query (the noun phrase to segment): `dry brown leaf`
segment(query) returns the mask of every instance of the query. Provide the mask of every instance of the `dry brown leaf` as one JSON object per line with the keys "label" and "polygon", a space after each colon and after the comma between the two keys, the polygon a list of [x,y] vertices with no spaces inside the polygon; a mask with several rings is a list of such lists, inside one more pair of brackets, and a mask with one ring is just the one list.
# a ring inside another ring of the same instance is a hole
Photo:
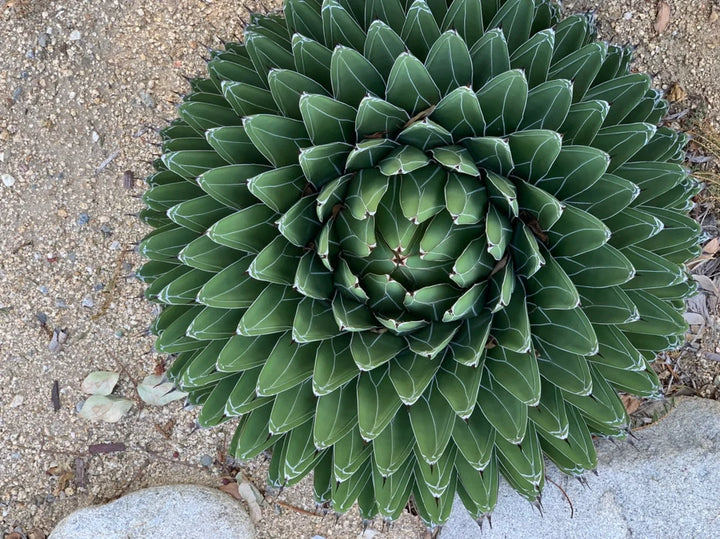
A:
{"label": "dry brown leaf", "polygon": [[632,396],[628,395],[621,395],[620,397],[628,413],[631,414],[638,410],[642,404],[642,400]]}
{"label": "dry brown leaf", "polygon": [[676,102],[683,101],[687,97],[687,93],[679,84],[675,83],[670,89],[667,96],[670,102]]}
{"label": "dry brown leaf", "polygon": [[658,4],[656,22],[655,20],[654,28],[657,33],[662,34],[666,30],[668,26],[670,21],[671,11],[670,5],[665,1],[660,1]]}
{"label": "dry brown leaf", "polygon": [[713,255],[717,253],[720,249],[720,238],[714,238],[708,242],[703,248],[703,253]]}
{"label": "dry brown leaf", "polygon": [[222,486],[218,489],[231,495],[233,497],[239,500],[243,500],[238,491],[238,483],[233,480]]}

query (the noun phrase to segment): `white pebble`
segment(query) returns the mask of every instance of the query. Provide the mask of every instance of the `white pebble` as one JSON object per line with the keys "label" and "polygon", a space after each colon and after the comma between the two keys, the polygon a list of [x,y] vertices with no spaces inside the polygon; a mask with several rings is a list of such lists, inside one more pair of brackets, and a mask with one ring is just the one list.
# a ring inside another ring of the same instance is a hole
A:
{"label": "white pebble", "polygon": [[80,31],[76,30],[73,30],[70,34],[69,39],[72,41],[77,41],[81,39],[81,35]]}
{"label": "white pebble", "polygon": [[633,16],[632,12],[625,12],[623,16],[624,19],[627,20],[631,20]]}
{"label": "white pebble", "polygon": [[25,398],[21,395],[16,395],[13,399],[9,405],[10,408],[15,408],[20,407],[23,403]]}
{"label": "white pebble", "polygon": [[8,174],[2,174],[0,177],[3,183],[6,187],[11,187],[15,184],[15,180],[16,181],[14,177]]}

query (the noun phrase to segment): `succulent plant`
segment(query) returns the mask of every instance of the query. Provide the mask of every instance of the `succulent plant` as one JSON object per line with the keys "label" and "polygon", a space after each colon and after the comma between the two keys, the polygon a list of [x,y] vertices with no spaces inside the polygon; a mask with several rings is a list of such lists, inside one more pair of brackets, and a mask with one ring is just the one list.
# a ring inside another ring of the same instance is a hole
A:
{"label": "succulent plant", "polygon": [[363,518],[397,519],[410,499],[428,526],[446,522],[456,493],[479,522],[494,509],[500,475],[526,499],[538,503],[544,482],[544,456],[568,474],[578,475],[597,466],[592,436],[625,437],[629,421],[617,391],[643,396],[658,395],[658,380],[650,365],[659,351],[678,347],[684,336],[683,300],[695,291],[682,264],[698,252],[700,228],[687,215],[699,186],[682,166],[686,136],[658,125],[668,107],[646,74],[630,73],[631,49],[596,41],[592,15],[560,16],[559,7],[549,0],[285,0],[283,13],[253,15],[242,40],[210,54],[207,78],[193,79],[175,120],[162,131],[163,153],[149,179],[142,218],[155,229],[141,243],[141,253],[150,259],[139,272],[150,299],[164,306],[152,326],[160,352],[176,355],[168,375],[200,410],[199,422],[206,427],[240,417],[230,451],[243,460],[272,449],[269,482],[276,487],[295,484],[314,470],[315,501],[343,513],[357,501]]}

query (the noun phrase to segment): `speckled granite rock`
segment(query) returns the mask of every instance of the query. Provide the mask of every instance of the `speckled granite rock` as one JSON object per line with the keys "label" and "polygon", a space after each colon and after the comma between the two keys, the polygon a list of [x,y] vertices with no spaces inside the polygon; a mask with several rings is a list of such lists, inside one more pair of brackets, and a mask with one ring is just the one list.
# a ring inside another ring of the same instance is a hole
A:
{"label": "speckled granite rock", "polygon": [[694,398],[680,399],[675,408],[663,420],[652,426],[634,433],[637,438],[633,443],[602,441],[598,443],[598,476],[586,473],[587,487],[574,479],[562,475],[552,466],[548,467],[548,476],[564,489],[572,503],[574,514],[572,518],[569,503],[557,487],[548,481],[543,494],[543,516],[505,484],[501,486],[497,508],[492,517],[493,529],[485,523],[482,530],[469,516],[458,498],[449,522],[442,531],[442,539],[500,538],[587,539],[691,537],[720,537],[720,402]]}
{"label": "speckled granite rock", "polygon": [[232,497],[216,489],[189,485],[176,485],[144,489],[124,496],[106,505],[90,507],[76,511],[61,521],[50,535],[50,539],[149,539],[209,537],[216,539],[254,539],[256,535],[254,527],[243,505]]}

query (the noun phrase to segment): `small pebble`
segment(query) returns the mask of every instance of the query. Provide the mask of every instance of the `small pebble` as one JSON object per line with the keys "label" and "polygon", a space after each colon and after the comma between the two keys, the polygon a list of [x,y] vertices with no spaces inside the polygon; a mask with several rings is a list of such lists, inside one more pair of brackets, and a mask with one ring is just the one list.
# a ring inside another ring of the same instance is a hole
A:
{"label": "small pebble", "polygon": [[623,16],[624,19],[627,20],[631,20],[633,16],[632,12],[625,12]]}
{"label": "small pebble", "polygon": [[77,260],[77,256],[75,252],[68,252],[66,256],[69,261],[74,262]]}
{"label": "small pebble", "polygon": [[113,241],[110,246],[110,250],[116,251],[120,249],[121,247],[120,242],[116,241]]}
{"label": "small pebble", "polygon": [[68,308],[68,305],[64,299],[60,298],[56,298],[55,304],[57,308]]}
{"label": "small pebble", "polygon": [[46,32],[40,32],[38,35],[38,40],[37,38],[38,45],[42,48],[46,47],[48,42],[49,36]]}
{"label": "small pebble", "polygon": [[9,405],[10,408],[15,408],[20,407],[23,403],[25,398],[21,395],[16,395],[12,400]]}
{"label": "small pebble", "polygon": [[17,102],[21,96],[23,92],[23,88],[21,86],[17,86],[19,87],[16,87],[12,94],[13,100]]}
{"label": "small pebble", "polygon": [[8,187],[12,187],[15,183],[16,181],[14,177],[9,174],[1,174],[0,178],[5,186]]}
{"label": "small pebble", "polygon": [[91,136],[93,143],[97,143],[99,141],[100,137],[100,136],[96,131],[92,131]]}
{"label": "small pebble", "polygon": [[81,213],[78,217],[77,221],[78,225],[82,226],[87,224],[89,222],[90,218],[88,214],[86,213]]}
{"label": "small pebble", "polygon": [[208,455],[202,455],[200,459],[201,465],[208,468],[212,465],[213,461],[212,457]]}
{"label": "small pebble", "polygon": [[105,223],[100,227],[100,231],[105,237],[109,237],[113,233],[113,229],[112,228],[109,224]]}
{"label": "small pebble", "polygon": [[48,287],[44,285],[39,285],[38,288],[39,291],[44,295],[48,294]]}
{"label": "small pebble", "polygon": [[89,296],[85,296],[87,297],[84,297],[81,303],[82,306],[86,308],[90,308],[94,307],[94,300]]}
{"label": "small pebble", "polygon": [[45,325],[48,321],[48,317],[46,313],[42,312],[37,312],[35,316],[39,323]]}
{"label": "small pebble", "polygon": [[118,338],[118,339],[123,337],[124,336],[124,332],[121,330],[117,330],[114,334],[115,337]]}
{"label": "small pebble", "polygon": [[81,410],[85,402],[86,401],[82,400],[75,405],[75,409],[76,413],[80,413]]}
{"label": "small pebble", "polygon": [[69,39],[72,41],[77,41],[81,39],[81,32],[77,30],[73,30],[70,34]]}
{"label": "small pebble", "polygon": [[99,283],[95,285],[94,284],[93,290],[97,292],[98,291],[100,291],[104,289],[104,285],[103,283]]}
{"label": "small pebble", "polygon": [[142,102],[146,107],[151,108],[151,109],[156,107],[156,104],[154,99],[149,93],[142,91],[139,94]]}

